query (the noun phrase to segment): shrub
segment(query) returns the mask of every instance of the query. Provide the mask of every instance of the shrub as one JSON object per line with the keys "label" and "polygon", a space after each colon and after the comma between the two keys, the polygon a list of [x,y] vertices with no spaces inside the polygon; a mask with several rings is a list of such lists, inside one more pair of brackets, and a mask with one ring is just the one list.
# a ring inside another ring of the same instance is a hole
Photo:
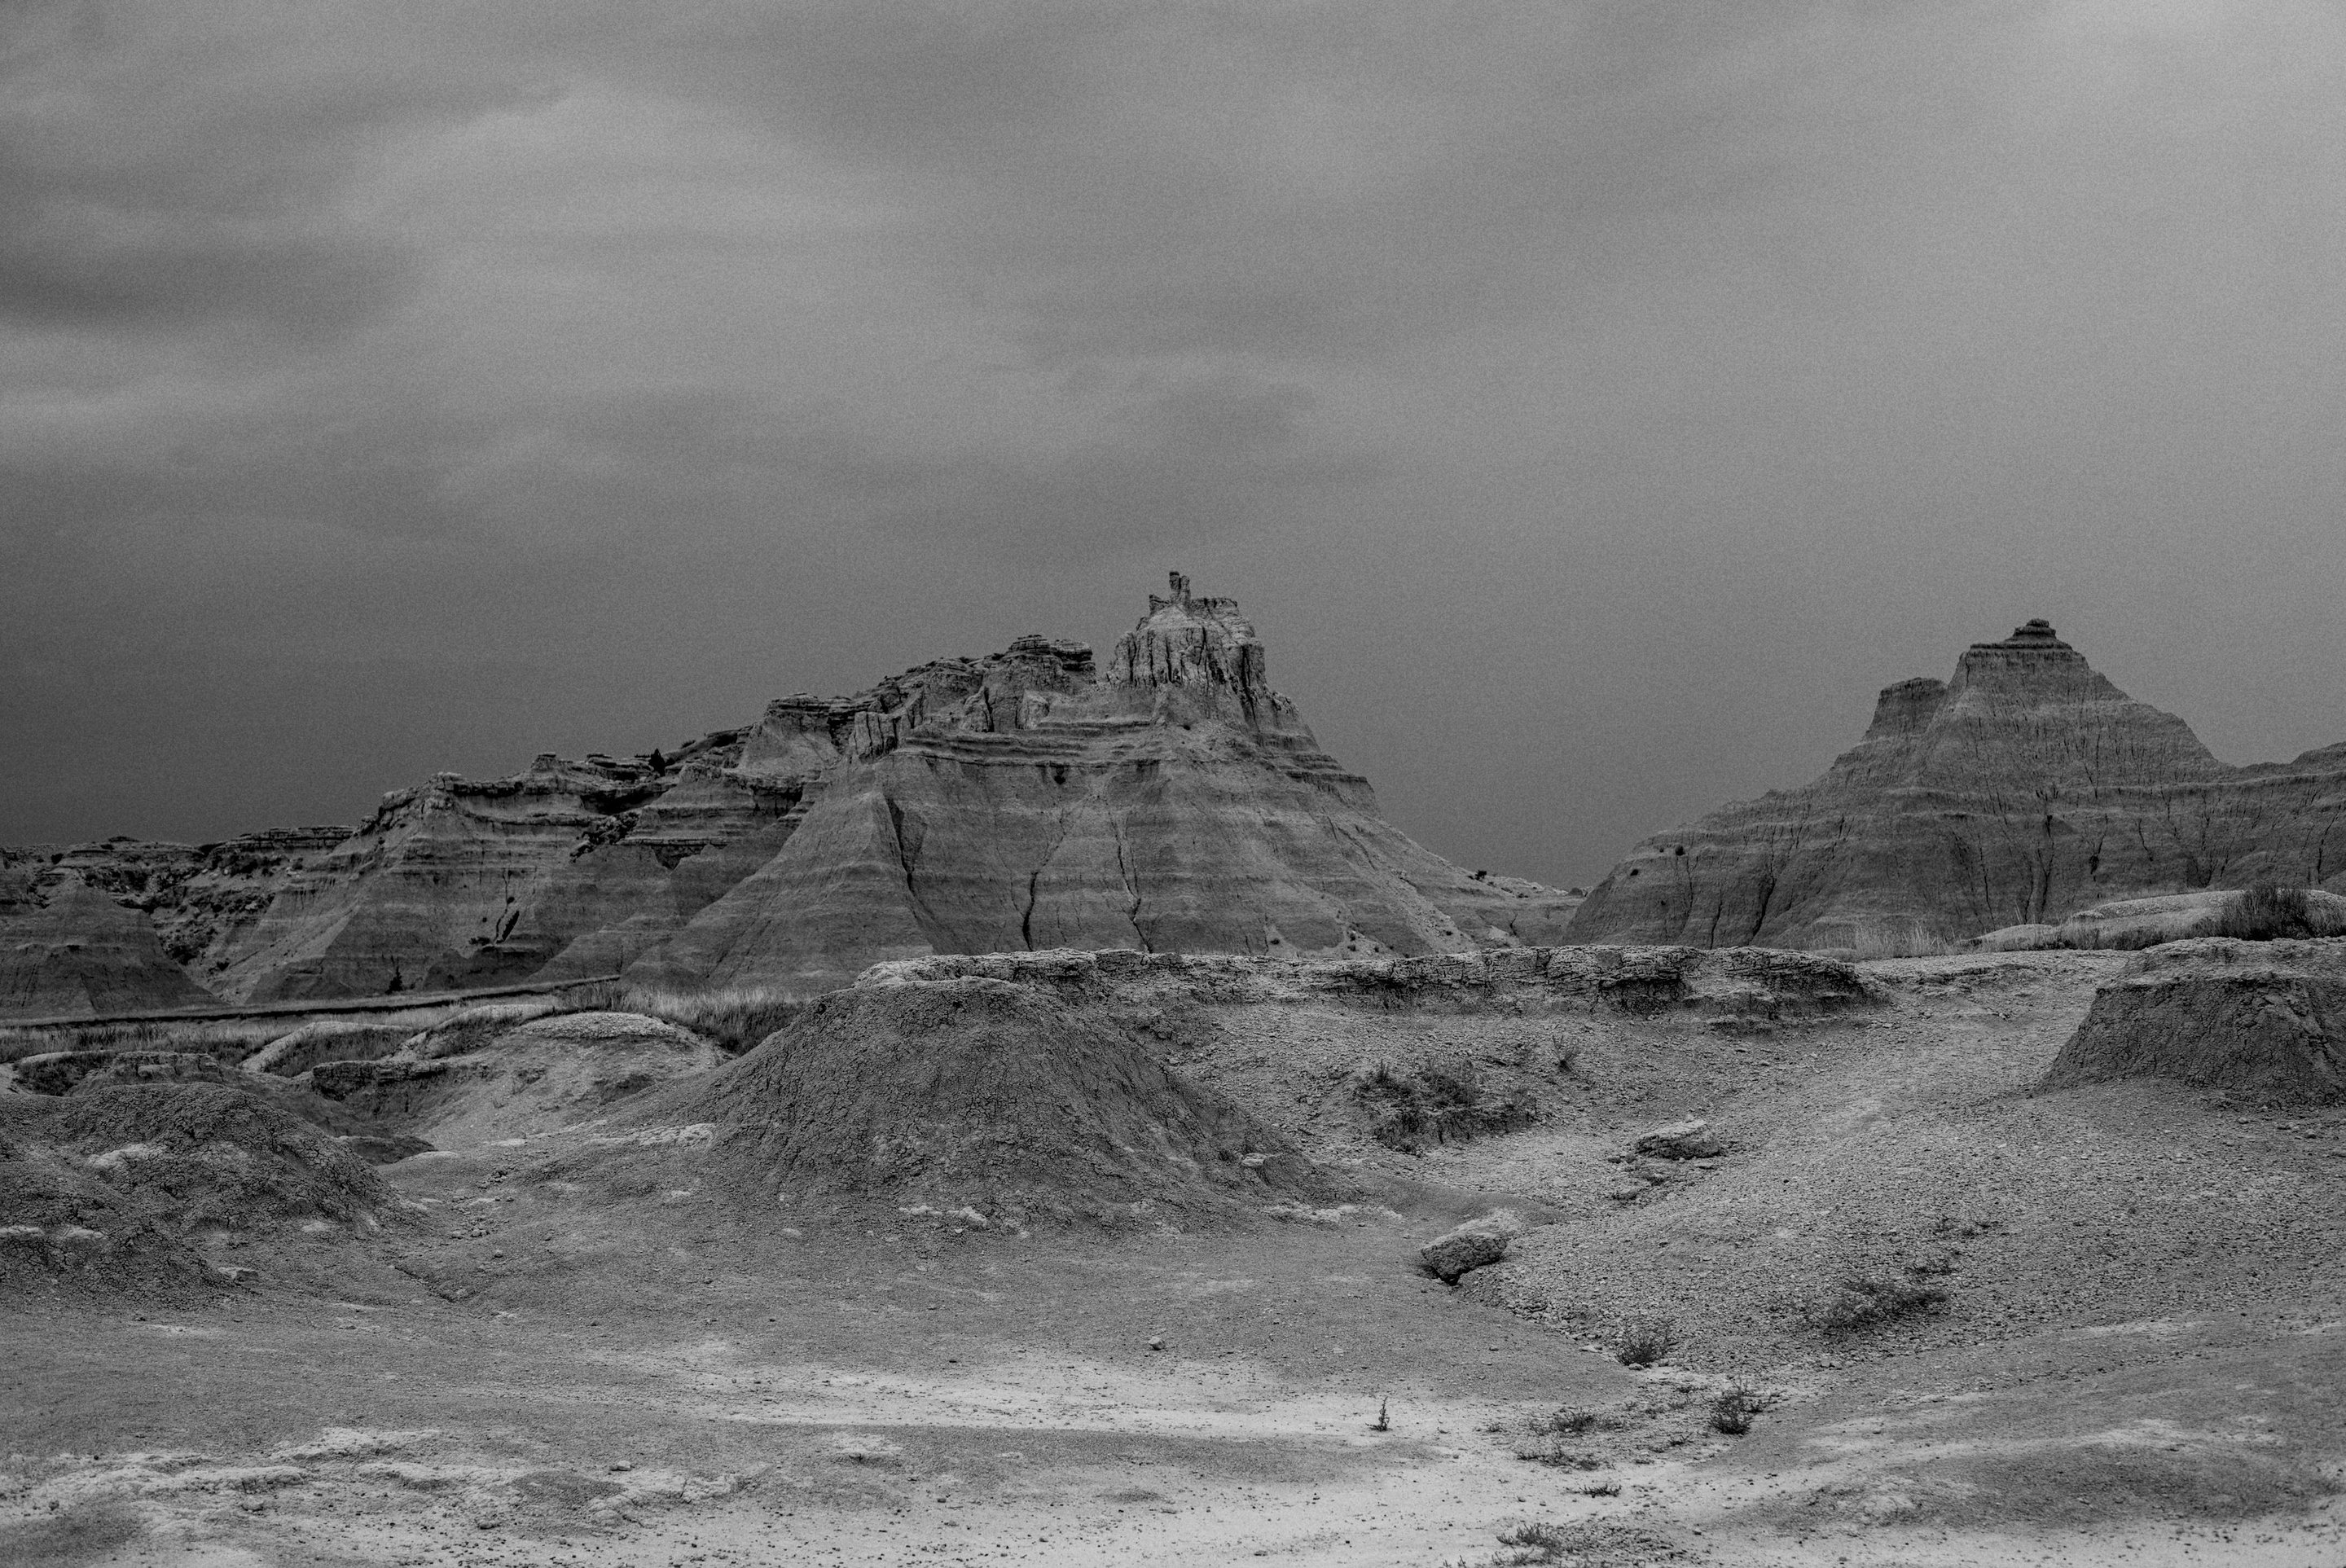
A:
{"label": "shrub", "polygon": [[1601,1424],[1597,1413],[1583,1408],[1565,1406],[1547,1415],[1533,1417],[1528,1424],[1535,1433],[1567,1435],[1580,1435]]}
{"label": "shrub", "polygon": [[[1493,1561],[1498,1564],[1534,1568],[1537,1565],[1569,1565],[1573,1568],[1627,1568],[1627,1564],[1662,1562],[1682,1557],[1685,1553],[1665,1535],[1635,1526],[1595,1521],[1585,1521],[1569,1524],[1527,1523],[1502,1532],[1497,1538],[1503,1550]],[[1591,1487],[1588,1495],[1613,1495],[1618,1489],[1608,1492]]]}
{"label": "shrub", "polygon": [[1371,1135],[1389,1147],[1414,1154],[1428,1145],[1464,1142],[1484,1133],[1511,1131],[1536,1122],[1537,1108],[1526,1101],[1487,1101],[1472,1064],[1430,1064],[1404,1075],[1382,1060],[1355,1081],[1352,1092],[1371,1112]]}
{"label": "shrub", "polygon": [[1712,1429],[1727,1435],[1742,1435],[1749,1431],[1755,1418],[1765,1407],[1764,1400],[1756,1391],[1739,1384],[1723,1391],[1713,1400],[1709,1419]]}
{"label": "shrub", "polygon": [[1625,1328],[1616,1352],[1617,1359],[1625,1366],[1646,1367],[1665,1359],[1678,1344],[1675,1322],[1667,1317],[1655,1317],[1635,1321]]}
{"label": "shrub", "polygon": [[1943,1305],[1950,1297],[1947,1289],[1919,1280],[1911,1270],[1903,1275],[1848,1276],[1840,1281],[1814,1314],[1816,1326],[1829,1332],[1852,1332],[1881,1326],[1923,1313]]}

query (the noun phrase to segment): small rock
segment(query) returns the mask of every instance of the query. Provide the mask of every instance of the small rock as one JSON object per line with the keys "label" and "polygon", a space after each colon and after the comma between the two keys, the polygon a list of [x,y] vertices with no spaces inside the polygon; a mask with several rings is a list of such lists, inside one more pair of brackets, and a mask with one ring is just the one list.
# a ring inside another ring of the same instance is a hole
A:
{"label": "small rock", "polygon": [[631,1471],[634,1467],[631,1461],[621,1461],[615,1462],[609,1466],[609,1471],[614,1473]]}
{"label": "small rock", "polygon": [[1420,1257],[1424,1268],[1447,1283],[1454,1283],[1466,1272],[1501,1261],[1510,1240],[1525,1227],[1522,1220],[1514,1211],[1501,1209],[1467,1222],[1439,1237],[1421,1249]]}
{"label": "small rock", "polygon": [[1637,1154],[1663,1159],[1688,1160],[1717,1157],[1725,1152],[1723,1145],[1708,1131],[1708,1122],[1698,1118],[1660,1125],[1639,1136],[1632,1146]]}
{"label": "small rock", "polygon": [[1165,1342],[1162,1337],[1152,1337],[1149,1342],[1149,1349],[1153,1351],[1162,1351],[1165,1348]]}

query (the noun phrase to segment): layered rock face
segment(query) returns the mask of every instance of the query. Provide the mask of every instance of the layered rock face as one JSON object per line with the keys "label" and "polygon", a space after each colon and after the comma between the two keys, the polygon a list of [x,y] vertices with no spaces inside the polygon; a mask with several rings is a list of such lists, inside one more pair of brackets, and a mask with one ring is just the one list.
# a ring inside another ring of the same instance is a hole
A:
{"label": "layered rock face", "polygon": [[612,974],[671,986],[751,984],[811,993],[842,985],[872,962],[939,953],[1073,948],[1342,956],[1464,951],[1558,940],[1574,900],[1531,883],[1464,873],[1381,820],[1370,786],[1320,748],[1291,702],[1270,687],[1264,647],[1231,599],[1195,596],[1180,575],[1099,668],[1087,647],[1030,635],[994,656],[925,664],[850,697],[784,697],[752,727],[710,734],[667,756],[539,759],[525,774],[481,782],[449,774],[393,795],[358,830],[321,840],[258,834],[279,852],[239,883],[210,863],[223,847],[145,846],[143,860],[171,862],[176,901],[157,900],[123,842],[97,848],[117,901],[145,908],[217,993],[240,1002],[317,998]]}
{"label": "layered rock face", "polygon": [[2346,942],[2330,940],[2259,942],[2209,939],[2181,942],[2143,953],[2117,979],[2097,990],[2087,1015],[2061,1050],[2040,1086],[2047,1090],[2134,1078],[2164,1078],[2229,1091],[2265,1105],[2346,1102]]}
{"label": "layered rock face", "polygon": [[119,903],[74,873],[36,878],[21,865],[0,866],[0,1017],[80,1017],[197,1005],[216,1001],[166,954],[151,923],[141,912]]}
{"label": "layered rock face", "polygon": [[1908,680],[1883,690],[1866,736],[1813,784],[1722,808],[1695,823],[1644,840],[1592,892],[1570,922],[1570,940],[1887,949],[2053,921],[2080,909],[2121,899],[2242,886],[2264,877],[2294,887],[2346,884],[2346,745],[2308,753],[2291,763],[2230,768],[2211,756],[2181,719],[2128,697],[2039,620],[2004,639],[1970,647],[1951,681]]}
{"label": "layered rock face", "polygon": [[1231,600],[1192,596],[1180,577],[1096,675],[1087,649],[1030,636],[991,659],[930,664],[844,703],[778,702],[745,748],[744,770],[767,759],[813,772],[801,797],[804,811],[776,854],[627,972],[671,983],[755,983],[815,991],[842,984],[871,962],[930,954],[1060,948],[1306,954],[1419,953],[1555,939],[1566,904],[1561,896],[1528,896],[1463,873],[1379,820],[1369,784],[1320,748],[1292,704],[1268,687],[1263,647]]}

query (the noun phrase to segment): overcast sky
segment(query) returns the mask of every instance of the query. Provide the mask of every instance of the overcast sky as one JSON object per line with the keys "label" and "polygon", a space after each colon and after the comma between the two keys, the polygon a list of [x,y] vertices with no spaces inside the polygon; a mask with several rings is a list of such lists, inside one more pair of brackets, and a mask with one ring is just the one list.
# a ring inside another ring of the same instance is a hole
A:
{"label": "overcast sky", "polygon": [[775,694],[852,690],[930,657],[988,652],[1031,630],[1109,643],[1173,567],[1239,601],[1269,642],[1271,675],[1408,832],[1464,864],[1586,883],[1642,834],[1819,770],[1862,731],[1873,692],[2041,614],[2131,693],[2182,714],[2228,759],[2270,759],[2346,738],[2346,6],[2321,3],[1775,4],[875,3],[0,3],[0,842],[221,835],[277,823],[357,820],[383,791],[445,768],[496,775],[544,750],[630,752],[753,718]]}

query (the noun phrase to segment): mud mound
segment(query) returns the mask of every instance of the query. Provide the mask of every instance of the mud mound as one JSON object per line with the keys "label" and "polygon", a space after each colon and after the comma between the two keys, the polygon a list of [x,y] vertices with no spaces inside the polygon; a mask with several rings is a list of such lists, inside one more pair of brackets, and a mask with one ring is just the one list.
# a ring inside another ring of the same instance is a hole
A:
{"label": "mud mound", "polygon": [[2055,1090],[2128,1078],[2163,1077],[2220,1089],[2267,1104],[2324,1104],[2346,1101],[2346,940],[2252,942],[2212,939],[2175,943],[2144,953],[2115,981],[2098,989],[2087,1015],[2056,1057],[2039,1087]]}
{"label": "mud mound", "polygon": [[709,1042],[674,1024],[639,1014],[597,1012],[541,1015],[525,1012],[518,1025],[477,1016],[500,1010],[478,1009],[428,1032],[397,1054],[381,1060],[324,1063],[310,1074],[318,1093],[368,1118],[380,1128],[452,1147],[552,1131],[599,1115],[627,1097],[715,1067],[723,1057]]}
{"label": "mud mound", "polygon": [[967,1207],[991,1218],[1106,1217],[1153,1203],[1185,1209],[1326,1194],[1331,1185],[1264,1125],[1171,1071],[1105,1015],[1036,989],[979,978],[863,987],[826,996],[796,1023],[703,1084],[661,1096],[642,1113],[669,1124],[714,1124],[718,1158],[753,1166],[759,1185],[886,1196],[949,1212]]}
{"label": "mud mound", "polygon": [[328,1134],[278,1105],[268,1093],[238,1084],[178,1080],[134,1083],[90,1079],[62,1098],[22,1096],[9,1102],[0,1133],[0,1273],[78,1274],[100,1281],[197,1279],[209,1273],[194,1246],[207,1233],[319,1219],[372,1231],[395,1200],[371,1167]]}

